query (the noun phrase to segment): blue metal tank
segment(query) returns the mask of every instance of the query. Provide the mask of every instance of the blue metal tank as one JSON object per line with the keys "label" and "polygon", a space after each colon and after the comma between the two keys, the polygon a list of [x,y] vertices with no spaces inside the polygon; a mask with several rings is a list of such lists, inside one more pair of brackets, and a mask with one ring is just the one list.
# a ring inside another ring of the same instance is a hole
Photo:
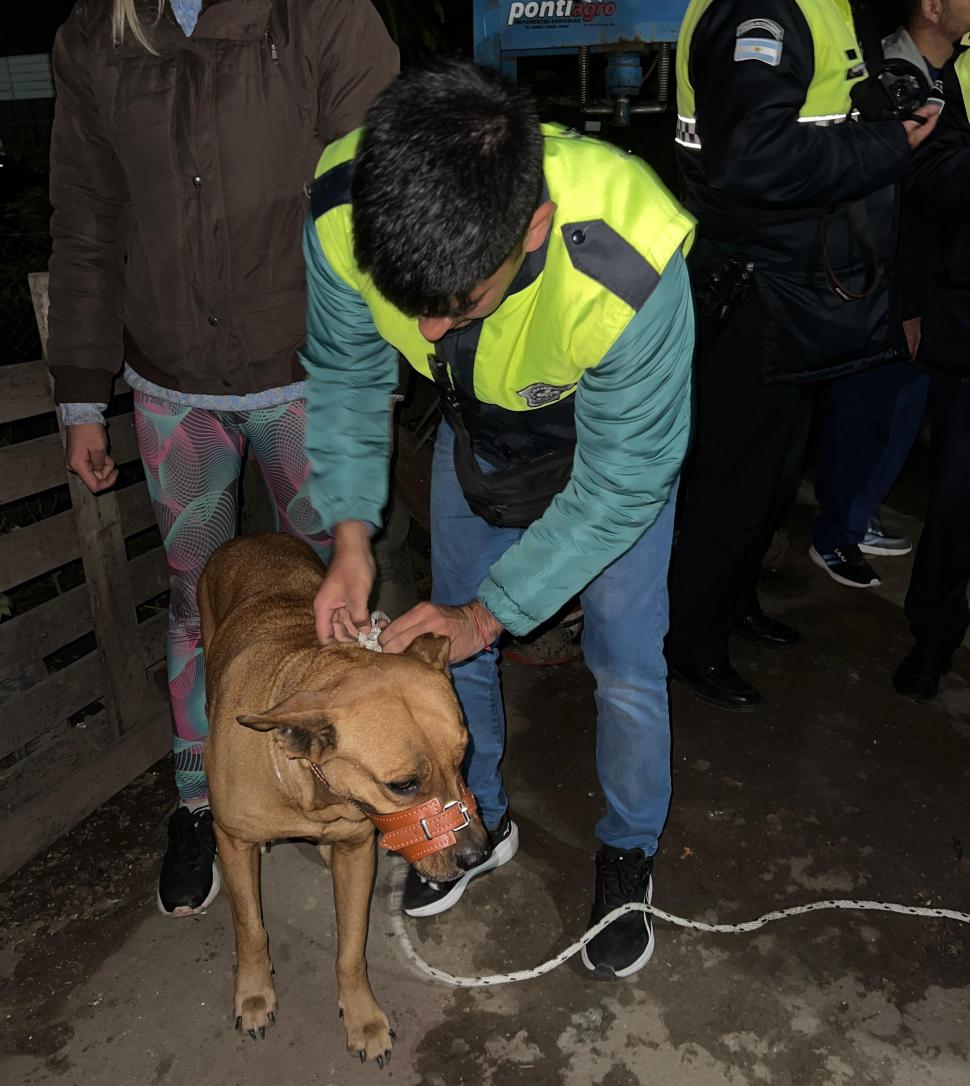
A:
{"label": "blue metal tank", "polygon": [[[672,50],[688,0],[611,0],[605,3],[588,0],[474,0],[474,45],[476,62],[496,69],[514,82],[519,60],[528,57],[577,56],[577,106],[586,117],[607,116],[615,126],[628,126],[632,114],[664,112],[671,86]],[[590,88],[590,54],[605,53],[605,99],[595,97]],[[651,98],[644,99],[644,88],[649,85]]]}

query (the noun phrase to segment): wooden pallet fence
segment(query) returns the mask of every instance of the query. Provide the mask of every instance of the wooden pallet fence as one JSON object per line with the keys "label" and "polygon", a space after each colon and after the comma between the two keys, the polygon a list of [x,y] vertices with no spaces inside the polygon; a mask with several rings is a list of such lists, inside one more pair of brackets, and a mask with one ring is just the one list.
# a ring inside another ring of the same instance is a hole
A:
{"label": "wooden pallet fence", "polygon": [[[145,482],[138,481],[95,497],[64,467],[63,430],[40,435],[0,445],[0,507],[12,510],[27,502],[40,511],[32,522],[0,533],[0,590],[14,603],[13,616],[0,623],[0,879],[7,876],[161,757],[170,747],[167,701],[157,675],[164,662],[165,607],[144,607],[167,590],[167,572]],[[48,372],[43,361],[0,367],[0,433],[29,431],[22,421],[54,413]],[[138,460],[133,414],[129,410],[109,418],[110,452],[120,466]],[[47,339],[47,273],[29,276],[44,351]],[[44,516],[44,501],[67,484],[71,506]],[[83,570],[83,583],[71,584],[66,572],[76,574],[78,560]],[[128,389],[119,379],[114,392],[122,396]]]}

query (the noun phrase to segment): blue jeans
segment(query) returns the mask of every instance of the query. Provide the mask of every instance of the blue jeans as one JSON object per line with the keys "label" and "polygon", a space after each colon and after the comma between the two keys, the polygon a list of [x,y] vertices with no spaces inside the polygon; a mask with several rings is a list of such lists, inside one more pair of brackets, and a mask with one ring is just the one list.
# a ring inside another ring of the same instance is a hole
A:
{"label": "blue jeans", "polygon": [[813,535],[814,547],[822,554],[830,554],[838,547],[863,542],[870,519],[875,518],[904,465],[918,435],[926,403],[928,379],[911,361],[890,363],[831,381],[817,453],[815,494],[820,508]]}
{"label": "blue jeans", "polygon": [[[622,849],[642,848],[647,855],[655,853],[670,804],[670,735],[665,661],[662,653],[668,618],[666,580],[671,548],[676,486],[657,520],[637,543],[593,580],[580,596],[584,612],[583,652],[597,683],[597,770],[608,810],[595,829],[600,842]],[[492,564],[522,536],[524,530],[494,527],[470,511],[455,474],[452,430],[442,423],[438,432],[432,470],[431,505],[432,594],[433,602],[456,606],[472,600]],[[477,798],[485,825],[495,827],[509,805],[500,770],[506,731],[497,654],[483,652],[453,668],[454,684],[466,717],[470,738],[464,769],[467,783]]]}

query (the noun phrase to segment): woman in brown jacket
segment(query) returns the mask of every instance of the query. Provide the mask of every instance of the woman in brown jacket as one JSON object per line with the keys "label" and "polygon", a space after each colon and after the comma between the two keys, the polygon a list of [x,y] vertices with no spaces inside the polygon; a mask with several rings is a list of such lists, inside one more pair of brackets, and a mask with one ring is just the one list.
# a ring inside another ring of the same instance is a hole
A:
{"label": "woman in brown jacket", "polygon": [[368,0],[80,0],[56,39],[53,58],[57,98],[51,153],[50,367],[67,431],[68,465],[95,494],[116,481],[102,414],[119,368],[133,389],[140,451],[172,578],[167,660],[179,805],[169,821],[169,843],[159,879],[158,905],[166,915],[187,915],[205,908],[219,892],[219,878],[202,759],[207,727],[195,584],[210,554],[237,531],[239,469],[247,445],[259,462],[281,526],[325,554],[330,543],[306,494],[303,374],[296,354],[305,334],[304,269],[300,246],[308,183],[324,145],[360,125],[372,99],[397,71],[399,56]]}

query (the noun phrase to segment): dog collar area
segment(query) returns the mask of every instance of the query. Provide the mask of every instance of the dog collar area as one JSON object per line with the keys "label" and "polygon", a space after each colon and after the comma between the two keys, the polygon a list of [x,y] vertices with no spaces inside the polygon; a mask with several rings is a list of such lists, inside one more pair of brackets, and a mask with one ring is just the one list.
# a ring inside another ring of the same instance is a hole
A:
{"label": "dog collar area", "polygon": [[[463,780],[459,778],[460,798],[443,804],[436,798],[403,810],[386,814],[363,812],[381,834],[380,845],[386,850],[398,853],[410,864],[455,844],[456,834],[478,819],[475,799]],[[315,762],[309,761],[311,771],[324,785],[332,790],[321,769]]]}

